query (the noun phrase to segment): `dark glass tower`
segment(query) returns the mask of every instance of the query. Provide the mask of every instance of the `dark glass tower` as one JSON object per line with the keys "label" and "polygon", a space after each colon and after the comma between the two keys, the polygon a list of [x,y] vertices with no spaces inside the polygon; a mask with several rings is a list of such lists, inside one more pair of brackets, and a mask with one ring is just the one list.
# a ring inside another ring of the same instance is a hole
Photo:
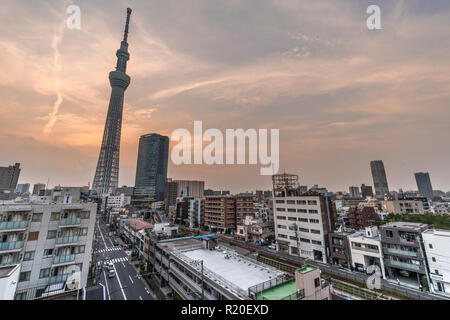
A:
{"label": "dark glass tower", "polygon": [[124,37],[120,49],[116,52],[117,60],[116,70],[109,73],[109,79],[112,89],[102,143],[93,183],[93,190],[96,190],[98,194],[107,194],[112,192],[118,187],[119,167],[120,145],[123,106],[124,100],[124,93],[130,83],[130,78],[126,73],[127,62],[130,57],[128,50],[128,45],[127,41],[130,18],[132,10],[128,7]]}
{"label": "dark glass tower", "polygon": [[384,196],[389,194],[389,189],[385,171],[385,168],[383,163],[380,159],[375,161],[371,161],[370,165],[375,189],[375,194],[376,198],[384,198]]}
{"label": "dark glass tower", "polygon": [[429,173],[419,172],[420,173],[415,173],[415,177],[419,193],[420,193],[422,197],[427,197],[428,199],[432,199],[433,197],[433,190],[430,178]]}
{"label": "dark glass tower", "polygon": [[136,170],[135,187],[136,191],[143,197],[150,201],[163,201],[165,197],[165,192],[167,175],[169,144],[169,137],[156,134],[148,134],[140,137]]}

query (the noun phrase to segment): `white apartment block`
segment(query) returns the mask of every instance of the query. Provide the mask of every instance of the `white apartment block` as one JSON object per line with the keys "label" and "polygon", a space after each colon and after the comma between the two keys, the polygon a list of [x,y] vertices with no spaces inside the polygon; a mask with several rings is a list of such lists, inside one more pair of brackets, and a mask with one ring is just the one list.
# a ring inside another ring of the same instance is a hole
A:
{"label": "white apartment block", "polygon": [[119,194],[121,195],[113,196],[108,196],[106,206],[109,208],[122,208],[126,206],[126,205],[130,205],[131,201],[131,196],[127,196],[123,194]]}
{"label": "white apartment block", "polygon": [[308,258],[326,263],[326,256],[327,258],[324,224],[320,198],[319,196],[292,196],[277,196],[273,198],[275,236],[277,243],[277,249],[285,252],[305,258]]}
{"label": "white apartment block", "polygon": [[12,203],[0,205],[0,265],[5,266],[16,264],[20,264],[20,273],[16,291],[16,299],[32,299],[40,296],[49,290],[50,286],[64,288],[65,282],[75,277],[74,272],[80,270],[79,287],[85,287],[87,281],[96,215],[97,203],[49,204],[40,204]]}
{"label": "white apartment block", "polygon": [[188,218],[189,222],[189,227],[192,228],[197,228],[202,227],[204,223],[205,209],[205,200],[202,198],[196,198],[189,200]]}
{"label": "white apartment block", "polygon": [[351,258],[352,265],[355,270],[362,272],[366,272],[370,265],[377,265],[380,269],[383,279],[386,279],[385,268],[384,268],[382,247],[381,243],[381,239],[376,226],[371,227],[366,227],[365,230],[356,232],[352,234],[348,235],[348,239]]}
{"label": "white apartment block", "polygon": [[431,288],[432,292],[450,295],[450,230],[442,230],[428,229],[422,233],[427,260],[429,268],[432,285]]}

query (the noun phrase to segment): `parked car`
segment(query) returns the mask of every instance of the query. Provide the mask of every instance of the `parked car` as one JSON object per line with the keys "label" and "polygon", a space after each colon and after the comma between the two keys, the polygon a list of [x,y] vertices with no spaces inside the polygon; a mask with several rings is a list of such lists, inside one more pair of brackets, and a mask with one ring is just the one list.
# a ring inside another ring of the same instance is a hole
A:
{"label": "parked car", "polygon": [[108,275],[109,278],[111,278],[115,277],[115,271],[113,270],[109,270]]}
{"label": "parked car", "polygon": [[107,266],[108,271],[114,270],[114,267],[113,263],[109,263]]}

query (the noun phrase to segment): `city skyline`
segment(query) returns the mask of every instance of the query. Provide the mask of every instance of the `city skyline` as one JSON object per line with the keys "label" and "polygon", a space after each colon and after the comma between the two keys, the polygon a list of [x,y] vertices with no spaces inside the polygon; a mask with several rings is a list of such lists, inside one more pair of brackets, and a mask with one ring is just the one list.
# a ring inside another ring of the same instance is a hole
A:
{"label": "city skyline", "polygon": [[[365,1],[329,2],[319,5],[304,1],[278,3],[269,1],[239,3],[219,2],[213,5],[201,1],[192,6],[129,1],[111,3],[79,1],[82,17],[81,30],[63,30],[67,15],[61,2],[49,1],[41,8],[26,1],[4,1],[0,6],[0,15],[9,27],[0,37],[2,67],[5,71],[0,81],[4,107],[0,108],[0,147],[8,152],[0,157],[0,167],[20,161],[22,170],[19,183],[33,183],[50,181],[50,185],[87,185],[94,175],[109,96],[108,73],[115,62],[118,37],[122,31],[123,12],[128,5],[134,9],[134,29],[129,41],[133,43],[133,61],[128,72],[134,80],[125,101],[119,186],[134,184],[139,136],[153,132],[168,136],[177,128],[191,128],[194,120],[201,120],[209,128],[280,128],[280,170],[299,174],[301,184],[325,186],[330,190],[348,190],[349,185],[372,184],[369,161],[383,159],[390,189],[415,190],[414,172],[430,172],[435,190],[448,191],[450,178],[447,161],[450,151],[444,148],[448,134],[448,94],[450,65],[445,53],[450,46],[450,28],[441,27],[449,24],[450,5],[442,0],[426,6],[417,1],[399,2],[394,5],[383,4],[383,29],[373,33],[365,29]],[[259,176],[259,166],[175,166],[169,162],[168,178],[206,180],[206,188],[228,189],[234,192],[270,188],[270,177]],[[25,25],[7,14],[11,9],[29,22]],[[433,153],[417,151],[419,145],[429,144]],[[62,101],[56,113],[52,113],[55,101],[60,94]],[[182,12],[186,18],[181,22],[175,18]]]}

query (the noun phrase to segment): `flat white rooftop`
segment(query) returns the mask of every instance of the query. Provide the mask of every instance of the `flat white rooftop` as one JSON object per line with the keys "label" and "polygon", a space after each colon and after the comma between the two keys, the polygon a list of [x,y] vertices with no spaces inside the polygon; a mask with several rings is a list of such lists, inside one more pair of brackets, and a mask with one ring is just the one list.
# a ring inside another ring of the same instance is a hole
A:
{"label": "flat white rooftop", "polygon": [[284,273],[248,260],[239,255],[229,255],[229,259],[226,259],[223,251],[202,249],[195,249],[197,250],[185,251],[182,254],[193,260],[203,260],[204,267],[217,274],[241,289],[245,291],[250,287],[275,278],[278,276],[283,275]]}

